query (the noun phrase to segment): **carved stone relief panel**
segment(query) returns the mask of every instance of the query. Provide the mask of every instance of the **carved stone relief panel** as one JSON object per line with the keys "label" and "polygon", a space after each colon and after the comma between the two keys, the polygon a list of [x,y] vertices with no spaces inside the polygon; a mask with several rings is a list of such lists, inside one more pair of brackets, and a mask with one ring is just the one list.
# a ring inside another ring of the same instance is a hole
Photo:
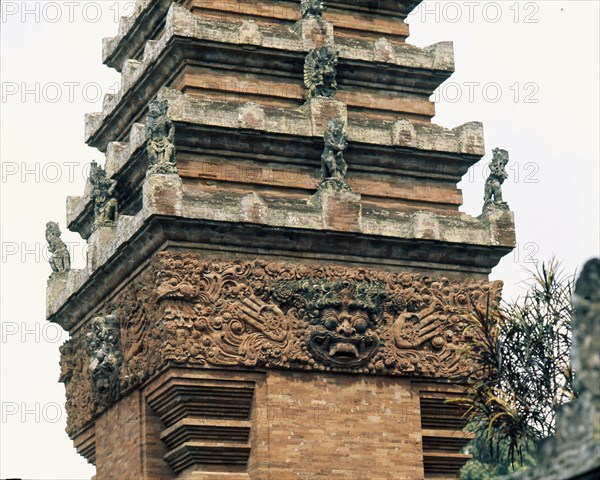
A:
{"label": "carved stone relief panel", "polygon": [[[164,252],[157,255],[152,264],[104,306],[94,320],[63,347],[63,381],[67,387],[70,431],[81,428],[109,404],[170,365],[186,365],[204,368],[270,368],[455,379],[469,375],[473,368],[462,360],[460,349],[468,340],[472,309],[484,310],[499,301],[502,284],[497,282],[433,279],[419,274],[393,273],[356,268],[295,264],[257,260],[250,262],[203,259],[198,254],[185,252]],[[96,333],[101,318],[105,329],[109,320],[113,341],[99,348],[90,348],[90,339],[107,337]]]}

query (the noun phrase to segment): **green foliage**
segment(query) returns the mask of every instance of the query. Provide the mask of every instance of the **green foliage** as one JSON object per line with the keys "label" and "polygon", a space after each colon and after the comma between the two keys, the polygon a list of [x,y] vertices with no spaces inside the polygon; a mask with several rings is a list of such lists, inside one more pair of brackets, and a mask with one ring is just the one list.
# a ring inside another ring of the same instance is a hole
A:
{"label": "green foliage", "polygon": [[478,436],[473,445],[474,459],[463,468],[463,479],[481,480],[508,473],[507,469],[511,464],[515,469],[529,465],[529,451],[538,440],[554,433],[556,407],[574,398],[570,357],[573,277],[567,277],[561,272],[557,263],[553,259],[533,273],[525,296],[513,303],[494,309],[490,307],[484,312],[474,310],[473,342],[463,352],[478,367],[469,386],[469,407],[467,413],[471,426]]}
{"label": "green foliage", "polygon": [[[500,442],[497,453],[492,457],[485,436],[480,434],[471,442],[467,448],[468,452],[473,455],[473,459],[466,464],[461,471],[461,480],[500,480],[503,476],[527,469],[535,465],[535,460],[533,454],[533,445],[526,449],[522,450],[520,457],[516,459],[514,463],[508,461],[509,455],[507,442]],[[470,425],[468,428],[475,431],[485,432],[485,429]]]}

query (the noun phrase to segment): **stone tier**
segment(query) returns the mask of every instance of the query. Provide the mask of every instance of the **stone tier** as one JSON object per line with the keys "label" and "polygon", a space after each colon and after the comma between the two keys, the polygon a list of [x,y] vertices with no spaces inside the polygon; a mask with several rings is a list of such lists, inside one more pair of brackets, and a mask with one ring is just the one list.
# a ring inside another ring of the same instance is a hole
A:
{"label": "stone tier", "polygon": [[[457,185],[470,166],[480,160],[484,153],[482,124],[473,122],[451,129],[401,120],[382,123],[347,117],[345,105],[337,101],[325,99],[311,99],[301,111],[282,108],[264,108],[252,103],[239,105],[221,102],[199,100],[172,90],[163,89],[158,97],[169,101],[169,114],[176,126],[177,161],[180,175],[197,194],[212,193],[216,186],[239,194],[255,192],[264,197],[288,198],[293,201],[307,200],[318,187],[324,128],[330,118],[339,118],[348,122],[347,132],[350,146],[346,154],[349,170],[348,182],[355,192],[361,194],[363,205],[375,208],[434,211],[457,214],[463,197]],[[127,142],[112,142],[108,144],[105,164],[108,175],[118,181],[118,197],[121,213],[133,216],[141,207],[141,187],[147,168],[146,133],[142,124],[134,124]],[[67,223],[69,228],[88,239],[93,225],[93,208],[89,196],[69,197]]]}
{"label": "stone tier", "polygon": [[[164,32],[165,18],[170,7],[174,3],[182,5],[196,15],[210,19],[218,19],[227,18],[232,21],[252,20],[262,25],[285,24],[292,25],[300,19],[299,0],[174,0],[137,0],[135,12],[130,16],[120,18],[118,35],[103,40],[103,61],[107,65],[121,71],[128,59],[142,60],[146,41],[159,39]],[[336,39],[354,39],[369,38],[373,41],[385,36],[393,43],[403,42],[409,35],[408,25],[403,20],[422,0],[388,0],[384,2],[371,2],[367,5],[362,0],[329,0],[324,19],[334,25]]]}
{"label": "stone tier", "polygon": [[236,195],[232,192],[194,192],[176,175],[151,175],[144,180],[141,210],[134,216],[120,215],[116,227],[100,227],[88,239],[88,260],[86,269],[52,275],[49,281],[47,295],[47,318],[69,330],[122,281],[156,252],[169,244],[194,244],[212,254],[233,255],[243,258],[301,258],[307,262],[380,266],[392,270],[402,269],[423,271],[458,277],[486,278],[491,270],[515,245],[513,212],[490,210],[476,219],[465,214],[443,215],[425,211],[407,212],[362,207],[358,193],[323,191],[308,203],[306,198],[295,202],[266,199],[255,193]]}
{"label": "stone tier", "polygon": [[[134,122],[143,123],[147,103],[155,97],[161,87],[170,87],[202,97],[238,103],[252,101],[268,106],[280,106],[295,110],[306,100],[307,91],[303,85],[303,67],[306,53],[316,45],[310,32],[316,20],[303,21],[298,32],[284,26],[268,27],[247,21],[241,24],[196,17],[186,9],[174,4],[169,11],[164,33],[158,41],[150,40],[145,44],[144,57],[139,60],[127,60],[124,64],[120,89],[118,94],[106,94],[102,112],[89,114],[86,118],[86,143],[105,152],[109,141],[123,141]],[[454,70],[452,46],[448,41],[423,49],[408,45],[395,46],[382,39],[375,42],[365,40],[339,41],[335,46],[341,51],[338,70],[339,100],[347,103],[350,117],[368,117],[375,121],[390,120],[405,117],[428,122],[435,113],[434,105],[429,99],[432,93]]]}

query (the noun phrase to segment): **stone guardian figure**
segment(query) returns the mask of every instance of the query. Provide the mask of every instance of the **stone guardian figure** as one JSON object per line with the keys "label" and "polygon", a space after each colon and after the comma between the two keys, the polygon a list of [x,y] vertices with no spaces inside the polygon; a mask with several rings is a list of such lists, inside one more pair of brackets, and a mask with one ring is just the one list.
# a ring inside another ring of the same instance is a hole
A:
{"label": "stone guardian figure", "polygon": [[94,161],[91,163],[90,176],[90,182],[92,186],[91,197],[94,203],[95,227],[104,226],[115,226],[118,216],[118,203],[115,197],[115,193],[117,182],[108,178],[105,170]]}
{"label": "stone guardian figure", "polygon": [[175,129],[174,125],[167,114],[168,106],[168,102],[156,99],[149,103],[149,112],[147,118],[146,126],[147,138],[148,138],[147,147],[150,174],[176,174],[177,172],[174,141]]}
{"label": "stone guardian figure", "polygon": [[51,221],[46,224],[46,230],[45,234],[48,245],[48,248],[51,253],[49,260],[50,265],[54,273],[63,273],[69,271],[71,267],[71,258],[67,247],[60,237],[61,233],[59,226],[57,223]]}
{"label": "stone guardian figure", "polygon": [[350,191],[350,187],[346,184],[347,164],[344,158],[344,152],[346,151],[348,144],[344,123],[340,119],[335,119],[330,121],[324,135],[325,148],[321,158],[321,175],[319,188],[329,188],[340,191]]}
{"label": "stone guardian figure", "polygon": [[309,52],[306,58],[304,68],[304,83],[308,91],[308,98],[322,97],[329,98],[334,98],[337,90],[337,81],[336,81],[339,52],[335,51],[330,43],[318,49],[314,49]]}
{"label": "stone guardian figure", "polygon": [[504,210],[508,210],[509,208],[507,203],[503,201],[502,190],[502,184],[509,177],[505,169],[509,159],[509,155],[507,151],[496,147],[493,151],[493,158],[490,164],[490,173],[485,183],[484,202],[484,211],[489,208],[498,208]]}

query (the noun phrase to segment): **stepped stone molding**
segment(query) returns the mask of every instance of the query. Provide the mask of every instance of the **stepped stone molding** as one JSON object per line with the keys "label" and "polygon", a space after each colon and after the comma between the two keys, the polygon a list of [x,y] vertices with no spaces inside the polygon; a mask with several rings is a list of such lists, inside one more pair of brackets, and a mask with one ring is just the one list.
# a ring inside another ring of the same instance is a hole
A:
{"label": "stepped stone molding", "polygon": [[176,473],[198,466],[205,470],[228,468],[238,471],[245,470],[251,450],[250,445],[251,418],[255,383],[252,379],[242,380],[233,380],[230,375],[221,373],[197,372],[178,375],[176,370],[172,370],[154,381],[146,396],[146,401],[159,416],[166,427],[159,436],[169,449],[164,458]]}
{"label": "stepped stone molding", "polygon": [[[121,358],[117,399],[170,365],[241,369],[258,368],[444,378],[458,380],[469,375],[472,367],[461,360],[460,347],[469,340],[470,308],[484,310],[499,301],[502,283],[472,280],[463,282],[429,278],[418,274],[381,272],[372,270],[259,261],[250,262],[205,260],[195,253],[164,252],[157,255],[149,267],[102,308],[100,312],[110,312],[120,325],[120,352],[114,354]],[[73,434],[85,427],[110,404],[95,393],[94,380],[88,369],[90,352],[82,349],[93,323],[82,327],[62,349],[62,378],[66,385],[69,433]]]}
{"label": "stepped stone molding", "polygon": [[[328,120],[320,118],[328,108],[339,111],[335,101],[316,99],[307,104],[308,108],[295,112],[288,109],[264,108],[254,103],[227,106],[222,102],[199,100],[170,89],[162,89],[158,97],[169,102],[169,117],[176,123],[192,123],[202,125],[235,129],[240,128],[283,134],[288,134],[286,127],[294,123],[297,134],[308,137],[322,137]],[[479,122],[470,122],[452,129],[447,129],[437,125],[428,125],[403,119],[394,122],[377,125],[365,125],[357,120],[349,120],[349,141],[375,145],[407,147],[426,151],[476,155],[481,156],[485,155],[483,135],[483,125]],[[109,142],[106,156],[106,169],[109,176],[116,176],[145,144],[147,138],[142,124],[134,124],[130,131],[127,142]],[[341,114],[347,117],[342,108]]]}
{"label": "stepped stone molding", "polygon": [[[212,19],[203,19],[174,3],[170,8],[166,20],[165,32],[160,39],[146,43],[143,58],[130,63],[122,70],[121,87],[116,95],[110,94],[105,100],[102,112],[87,114],[86,119],[86,143],[105,151],[108,137],[100,132],[106,129],[115,130],[110,125],[118,117],[121,122],[123,109],[133,108],[126,99],[135,94],[145,105],[155,96],[159,87],[165,84],[185,59],[179,58],[183,52],[178,48],[167,52],[176,39],[209,42],[214,50],[223,44],[241,46],[251,41],[265,51],[257,50],[253,56],[266,55],[273,59],[273,54],[284,55],[296,60],[298,72],[289,72],[301,81],[303,60],[310,47],[291,27],[282,32],[282,27],[270,27],[254,24],[251,29],[255,36],[248,37],[249,22],[238,24]],[[443,42],[423,49],[410,45],[389,45],[389,58],[385,64],[411,74],[407,84],[403,88],[400,84],[397,88],[428,95],[454,71],[453,51],[451,42]],[[336,42],[336,48],[340,53],[340,76],[338,81],[341,85],[350,80],[357,67],[371,71],[370,83],[375,82],[382,73],[374,59],[381,50],[381,40],[375,41]],[[382,89],[401,81],[402,75],[395,74],[380,85]],[[123,132],[113,131],[109,138],[121,137]],[[416,78],[421,78],[424,83],[421,89],[417,88]],[[129,111],[128,116],[137,116]],[[153,78],[151,82],[141,80]],[[155,75],[161,75],[160,80]]]}
{"label": "stepped stone molding", "polygon": [[[440,215],[425,211],[409,213],[403,212],[370,211],[365,215],[354,197],[348,199],[333,193],[329,200],[310,204],[306,200],[291,207],[266,201],[256,194],[237,197],[233,195],[203,195],[201,204],[192,196],[184,195],[181,179],[175,175],[152,175],[146,179],[143,189],[143,209],[134,216],[120,215],[115,229],[98,229],[90,237],[88,243],[88,267],[84,270],[72,270],[57,278],[49,278],[47,296],[47,317],[69,329],[78,315],[77,302],[83,302],[85,285],[92,285],[95,273],[114,276],[116,271],[132,270],[145,261],[143,255],[149,255],[167,240],[189,240],[189,232],[168,228],[160,228],[151,239],[140,238],[140,232],[145,232],[160,218],[185,216],[188,223],[193,220],[203,223],[214,230],[216,221],[224,228],[239,223],[252,223],[278,229],[289,229],[296,237],[293,248],[304,234],[312,236],[311,248],[316,248],[320,242],[330,242],[331,231],[352,232],[379,237],[378,244],[383,246],[385,240],[395,242],[398,253],[402,243],[420,240],[427,242],[445,242],[436,261],[441,262],[445,255],[457,255],[453,248],[461,249],[460,262],[475,263],[480,268],[487,268],[514,245],[514,219],[512,213],[491,211],[477,218],[466,215]],[[414,244],[404,258],[427,262],[431,254],[430,248],[415,249]],[[129,255],[127,263],[106,267],[109,262],[117,261],[126,251]],[[98,279],[92,295],[96,296],[105,286]],[[208,234],[199,229],[194,236],[196,242]],[[245,233],[240,232],[241,237],[250,235],[248,226],[244,226]],[[217,232],[209,235],[213,242],[217,240]],[[327,236],[318,240],[319,234]],[[388,252],[385,258],[392,258]]]}
{"label": "stepped stone molding", "polygon": [[[188,5],[193,7],[193,3],[185,0],[137,0],[134,12],[129,16],[120,18],[118,34],[114,37],[103,39],[103,63],[120,71],[128,58],[136,58],[147,39],[159,36],[166,14],[173,3]],[[279,20],[298,21],[301,17],[300,0],[290,0],[278,2],[277,6],[265,9],[264,5],[268,6],[268,1],[258,2],[254,0],[219,0],[207,5],[208,10],[214,9],[222,15],[227,13],[248,15],[248,17],[271,18]],[[327,4],[329,11],[338,9],[353,11],[368,18],[375,13],[397,18],[400,25],[396,26],[397,31],[395,35],[403,39],[408,36],[408,26],[401,23],[406,17],[422,0],[389,0],[365,7],[363,0],[329,0]],[[336,23],[335,15],[331,15],[326,11],[325,17]],[[340,27],[348,26],[340,23]]]}
{"label": "stepped stone molding", "polygon": [[466,407],[456,400],[464,399],[464,392],[459,387],[440,389],[439,385],[424,385],[419,392],[425,478],[454,478],[466,462],[471,459],[471,455],[462,453],[463,448],[475,437],[473,433],[464,431],[468,421],[465,415]]}
{"label": "stepped stone molding", "polygon": [[[410,158],[412,150],[424,159],[417,164],[402,162],[414,173],[418,167],[423,170],[420,174],[435,177],[447,177],[458,180],[467,167],[479,159],[484,153],[483,128],[480,122],[471,122],[452,129],[446,129],[439,126],[414,123],[404,119],[390,124],[384,124],[378,127],[351,120],[347,128],[349,141],[353,144],[353,148],[398,147],[409,149],[404,155]],[[328,121],[338,115],[345,117],[345,110],[339,107],[339,102],[325,99],[314,99],[308,104],[308,108],[295,113],[285,109],[265,109],[255,104],[249,103],[238,106],[227,105],[223,103],[198,100],[172,90],[162,89],[159,98],[169,102],[169,115],[176,124],[182,135],[187,135],[191,124],[203,125],[207,128],[226,128],[231,130],[231,135],[238,135],[240,126],[247,131],[257,130],[283,136],[280,141],[284,143],[289,141],[288,125],[294,125],[295,133],[309,139],[317,136],[322,137]],[[146,162],[139,168],[132,168],[134,162],[138,160],[146,147],[147,135],[142,124],[134,124],[127,142],[109,142],[106,158],[106,169],[108,176],[126,183],[118,190],[130,193],[139,189],[137,172],[146,168]],[[72,196],[67,198],[67,225],[71,230],[79,232],[84,238],[88,238],[93,228],[89,223],[93,214],[93,203],[88,196]],[[456,158],[448,164],[448,173],[444,174],[439,164],[440,152]],[[427,173],[435,159],[438,170],[437,174]],[[370,166],[355,164],[352,170],[359,171]],[[319,178],[315,177],[315,185],[307,185],[307,188],[317,188]],[[118,203],[123,204],[124,199],[120,198]]]}

